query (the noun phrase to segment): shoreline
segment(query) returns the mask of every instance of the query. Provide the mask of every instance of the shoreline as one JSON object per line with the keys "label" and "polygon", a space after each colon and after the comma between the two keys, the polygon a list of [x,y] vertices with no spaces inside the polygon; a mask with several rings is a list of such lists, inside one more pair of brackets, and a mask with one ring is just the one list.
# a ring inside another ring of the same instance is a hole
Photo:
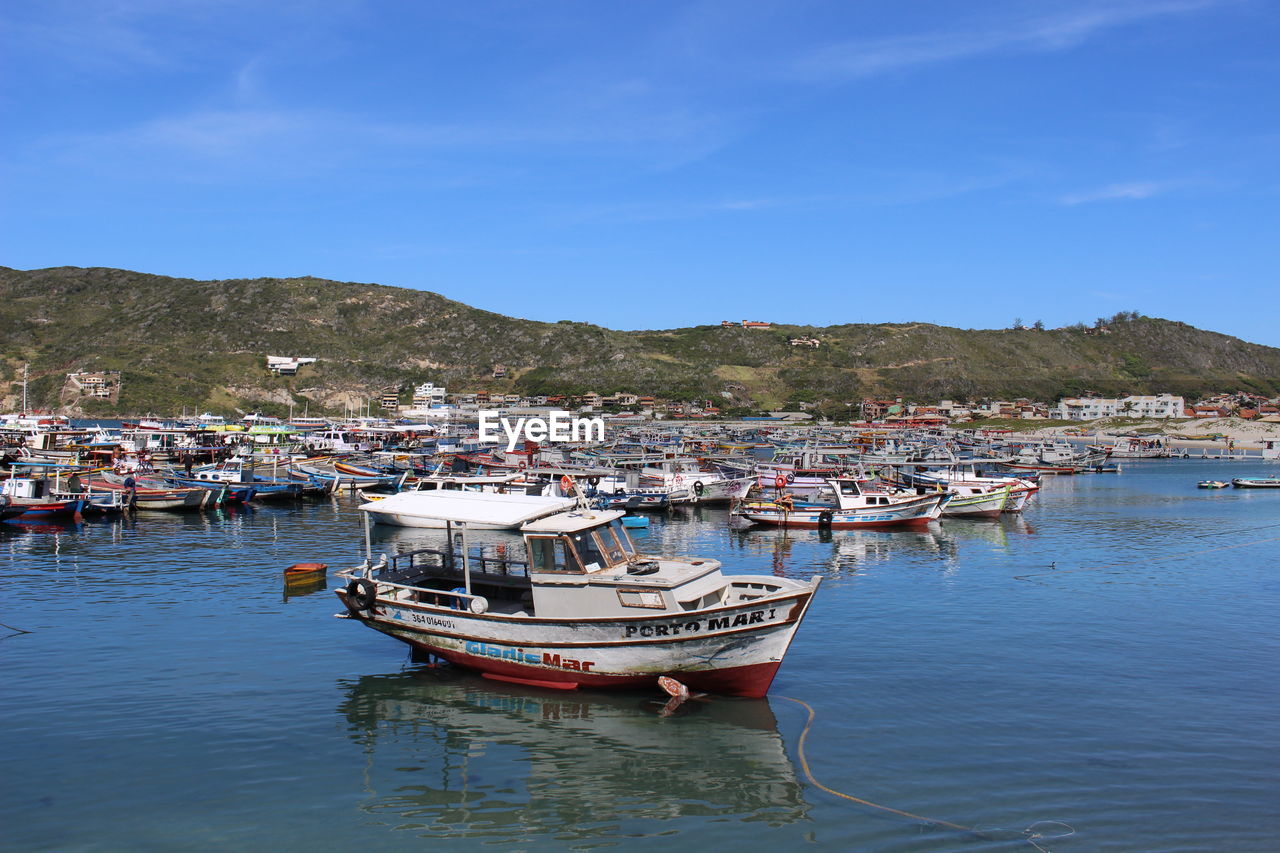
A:
{"label": "shoreline", "polygon": [[[1132,421],[1119,426],[1110,419],[1090,422],[1081,422],[1077,425],[1040,428],[1013,429],[1016,434],[1052,438],[1087,438],[1102,442],[1109,440],[1122,441],[1137,429],[1150,437],[1166,437],[1171,446],[1192,449],[1214,449],[1225,450],[1230,440],[1236,450],[1261,450],[1265,440],[1280,440],[1280,423],[1251,421],[1233,417],[1226,418],[1154,420]],[[1222,438],[1208,439],[1189,437],[1219,432]],[[1067,434],[1067,430],[1082,430],[1091,433],[1087,435]]]}

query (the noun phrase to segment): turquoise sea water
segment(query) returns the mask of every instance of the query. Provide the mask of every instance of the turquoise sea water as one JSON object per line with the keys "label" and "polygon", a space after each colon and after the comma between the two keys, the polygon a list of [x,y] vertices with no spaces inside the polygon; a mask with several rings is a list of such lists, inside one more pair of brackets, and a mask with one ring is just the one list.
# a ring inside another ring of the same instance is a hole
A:
{"label": "turquoise sea water", "polygon": [[[1076,834],[1038,843],[1052,851],[1273,851],[1280,825],[1280,491],[1197,491],[1195,480],[1275,473],[1275,465],[1173,461],[1129,463],[1122,474],[1050,478],[1022,518],[943,522],[924,532],[732,530],[725,511],[698,507],[658,518],[638,539],[650,550],[718,557],[729,570],[827,578],[766,701],[712,699],[660,717],[657,694],[538,691],[411,663],[402,644],[332,615],[341,608],[329,589],[286,599],[280,571],[293,562],[319,560],[336,567],[356,563],[362,535],[352,501],[186,516],[141,513],[136,520],[65,528],[0,525],[0,622],[31,632],[0,639],[0,846],[12,850],[469,849],[495,844],[514,850],[685,847],[754,850],[788,847],[876,851],[1034,850],[1017,832],[1037,820],[1065,820]],[[982,830],[980,836],[905,818],[832,796],[806,780],[796,745],[808,712],[791,697],[816,710],[806,754],[816,778],[833,789],[915,814]],[[388,550],[425,544],[438,533],[375,529],[375,547]]]}

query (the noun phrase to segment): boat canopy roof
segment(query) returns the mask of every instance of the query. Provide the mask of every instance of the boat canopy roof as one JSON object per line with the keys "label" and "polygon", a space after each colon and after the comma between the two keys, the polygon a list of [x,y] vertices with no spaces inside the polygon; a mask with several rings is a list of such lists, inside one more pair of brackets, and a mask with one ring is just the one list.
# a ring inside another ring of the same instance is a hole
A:
{"label": "boat canopy roof", "polygon": [[624,516],[626,512],[614,510],[580,510],[557,513],[527,522],[521,528],[521,533],[549,534],[572,533],[611,522]]}
{"label": "boat canopy roof", "polygon": [[358,508],[366,513],[408,515],[460,524],[483,524],[515,527],[525,522],[570,509],[576,505],[575,499],[488,492],[474,492],[446,490],[402,492],[383,499],[363,504]]}

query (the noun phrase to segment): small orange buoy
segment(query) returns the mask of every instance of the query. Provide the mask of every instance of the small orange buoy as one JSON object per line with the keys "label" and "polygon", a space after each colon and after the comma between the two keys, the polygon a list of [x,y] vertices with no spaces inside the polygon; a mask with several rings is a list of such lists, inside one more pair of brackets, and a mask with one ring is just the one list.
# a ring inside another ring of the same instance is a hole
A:
{"label": "small orange buoy", "polygon": [[285,582],[304,582],[313,580],[318,576],[322,576],[328,568],[327,564],[315,562],[307,562],[292,565],[284,570]]}

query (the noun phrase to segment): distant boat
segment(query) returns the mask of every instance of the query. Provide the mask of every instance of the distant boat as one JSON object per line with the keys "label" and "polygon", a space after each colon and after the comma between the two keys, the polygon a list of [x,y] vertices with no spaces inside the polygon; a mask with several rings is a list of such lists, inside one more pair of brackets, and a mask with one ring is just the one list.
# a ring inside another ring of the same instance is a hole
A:
{"label": "distant boat", "polygon": [[[734,513],[754,522],[785,527],[843,529],[925,525],[938,518],[953,494],[945,491],[925,491],[921,494],[899,490],[892,492],[869,492],[854,478],[829,478],[828,483],[835,496],[832,503],[803,502],[785,493],[772,501],[749,501],[742,504]],[[1000,495],[1001,505],[1008,498],[1008,491],[1002,491]]]}
{"label": "distant boat", "polygon": [[1230,487],[1231,483],[1226,481],[1208,480],[1198,482],[1197,487],[1203,489],[1221,489]]}
{"label": "distant boat", "polygon": [[1280,488],[1280,477],[1257,477],[1255,478],[1236,478],[1232,480],[1232,485],[1237,488]]}

